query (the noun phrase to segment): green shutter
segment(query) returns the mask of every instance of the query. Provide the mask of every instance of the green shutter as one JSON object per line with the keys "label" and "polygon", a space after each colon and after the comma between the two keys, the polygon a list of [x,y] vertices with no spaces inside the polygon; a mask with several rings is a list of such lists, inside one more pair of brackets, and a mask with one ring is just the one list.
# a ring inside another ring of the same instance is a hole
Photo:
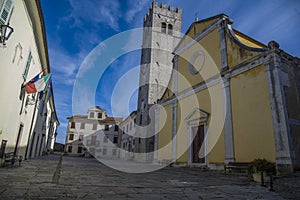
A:
{"label": "green shutter", "polygon": [[13,0],[4,0],[3,4],[1,5],[0,16],[0,24],[5,24],[7,25],[9,21],[10,17],[12,13],[13,7]]}

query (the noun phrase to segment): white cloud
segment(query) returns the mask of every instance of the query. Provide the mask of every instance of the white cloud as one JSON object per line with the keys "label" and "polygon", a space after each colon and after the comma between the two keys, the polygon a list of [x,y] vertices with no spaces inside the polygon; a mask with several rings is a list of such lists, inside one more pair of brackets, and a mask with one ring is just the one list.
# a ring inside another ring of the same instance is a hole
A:
{"label": "white cloud", "polygon": [[[141,11],[143,11],[142,14],[145,15],[144,10],[148,8],[145,7],[149,4],[150,0],[138,0],[140,1],[132,0],[128,0],[128,4],[130,5],[134,5],[126,12],[125,18],[126,22],[132,22],[133,20],[136,21],[135,18],[136,20],[136,15],[141,13]],[[143,19],[140,16],[137,19]]]}
{"label": "white cloud", "polygon": [[119,28],[118,21],[121,16],[120,11],[120,6],[118,1],[106,0],[97,1],[89,0],[82,1],[74,0],[69,0],[71,7],[72,8],[70,13],[64,20],[74,23],[72,25],[78,28],[82,27],[85,23],[93,24],[95,25],[104,24],[108,26],[117,31]]}

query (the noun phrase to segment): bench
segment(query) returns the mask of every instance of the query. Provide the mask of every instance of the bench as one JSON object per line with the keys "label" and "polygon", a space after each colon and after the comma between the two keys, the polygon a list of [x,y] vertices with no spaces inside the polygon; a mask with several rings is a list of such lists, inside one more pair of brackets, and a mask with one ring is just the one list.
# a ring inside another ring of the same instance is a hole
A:
{"label": "bench", "polygon": [[227,171],[230,173],[234,171],[239,172],[246,172],[248,171],[248,167],[249,163],[247,162],[229,162],[228,164],[224,164],[224,169],[226,174]]}
{"label": "bench", "polygon": [[19,166],[21,166],[21,164],[23,157],[21,156],[15,155],[14,152],[8,152],[10,153],[5,153],[4,156],[4,165],[7,163],[9,163],[13,166],[17,160],[18,162],[19,160]]}

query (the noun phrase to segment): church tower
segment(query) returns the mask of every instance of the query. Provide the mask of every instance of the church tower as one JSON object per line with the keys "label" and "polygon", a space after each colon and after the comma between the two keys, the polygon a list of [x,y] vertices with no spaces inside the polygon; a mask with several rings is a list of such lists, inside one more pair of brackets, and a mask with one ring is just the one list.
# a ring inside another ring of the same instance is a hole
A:
{"label": "church tower", "polygon": [[[154,1],[148,11],[144,18],[144,24],[143,39],[141,60],[140,69],[140,77],[138,97],[137,120],[137,124],[144,127],[148,125],[147,129],[143,129],[140,134],[147,139],[141,139],[138,145],[139,152],[144,153],[154,151],[154,137],[148,137],[154,134],[154,122],[149,125],[150,121],[150,115],[149,110],[152,105],[156,103],[159,98],[161,98],[169,82],[171,76],[173,64],[172,61],[173,57],[172,53],[181,39],[182,23],[182,10],[178,8],[175,10],[173,6],[166,7],[166,4],[158,5],[157,1]],[[149,162],[152,158],[146,158]]]}

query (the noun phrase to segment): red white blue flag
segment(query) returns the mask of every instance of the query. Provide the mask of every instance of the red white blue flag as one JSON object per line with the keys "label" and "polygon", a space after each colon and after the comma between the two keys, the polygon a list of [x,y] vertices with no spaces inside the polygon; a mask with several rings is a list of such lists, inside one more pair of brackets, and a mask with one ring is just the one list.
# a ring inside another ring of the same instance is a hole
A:
{"label": "red white blue flag", "polygon": [[45,75],[40,78],[39,79],[39,74],[36,76],[27,83],[25,85],[25,89],[28,94],[39,92],[44,90],[47,84],[48,83],[51,76],[51,74],[49,74]]}

